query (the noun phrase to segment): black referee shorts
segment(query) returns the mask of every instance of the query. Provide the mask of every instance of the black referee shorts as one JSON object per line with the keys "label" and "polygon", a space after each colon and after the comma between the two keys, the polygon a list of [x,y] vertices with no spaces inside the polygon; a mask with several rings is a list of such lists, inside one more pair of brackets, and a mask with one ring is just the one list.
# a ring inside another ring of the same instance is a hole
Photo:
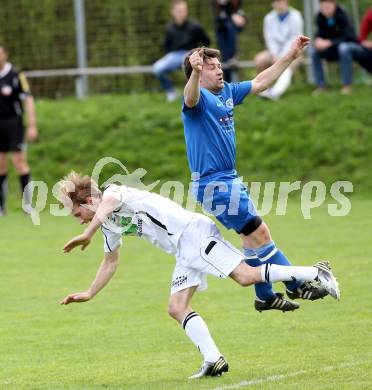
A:
{"label": "black referee shorts", "polygon": [[22,117],[14,116],[7,118],[0,118],[0,152],[17,152],[25,150],[24,135],[24,129]]}

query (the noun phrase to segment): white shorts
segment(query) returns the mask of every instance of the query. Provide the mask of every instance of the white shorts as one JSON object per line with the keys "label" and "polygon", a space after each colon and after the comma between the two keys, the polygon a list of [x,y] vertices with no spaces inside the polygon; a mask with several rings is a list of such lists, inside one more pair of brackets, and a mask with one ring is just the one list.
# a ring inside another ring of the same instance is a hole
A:
{"label": "white shorts", "polygon": [[171,294],[193,286],[198,286],[198,292],[207,289],[207,273],[220,278],[226,278],[240,263],[245,257],[242,253],[228,242],[224,240],[215,223],[208,218],[202,215],[198,215],[193,218],[180,237],[178,245],[178,252],[176,256],[176,264],[172,278],[171,289]]}

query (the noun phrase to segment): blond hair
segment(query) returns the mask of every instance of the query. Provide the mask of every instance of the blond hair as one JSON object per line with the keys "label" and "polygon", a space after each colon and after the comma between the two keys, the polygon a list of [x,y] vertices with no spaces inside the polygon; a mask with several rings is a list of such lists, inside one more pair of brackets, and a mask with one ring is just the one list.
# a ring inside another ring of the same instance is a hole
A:
{"label": "blond hair", "polygon": [[97,183],[93,180],[87,175],[84,176],[72,170],[65,178],[58,183],[58,189],[61,196],[60,199],[63,197],[66,197],[70,199],[74,205],[79,204],[86,204],[86,197],[101,197],[102,194],[98,187]]}

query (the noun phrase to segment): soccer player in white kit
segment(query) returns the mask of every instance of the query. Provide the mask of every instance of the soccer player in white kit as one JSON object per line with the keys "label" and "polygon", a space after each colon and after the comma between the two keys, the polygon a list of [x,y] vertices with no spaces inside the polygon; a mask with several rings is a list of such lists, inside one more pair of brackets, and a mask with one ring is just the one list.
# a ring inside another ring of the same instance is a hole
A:
{"label": "soccer player in white kit", "polygon": [[102,193],[90,177],[71,172],[59,185],[63,203],[71,207],[71,213],[81,224],[90,223],[84,232],[69,241],[64,247],[65,253],[80,245],[84,249],[88,246],[95,232],[100,228],[103,234],[104,248],[104,257],[95,279],[86,291],[68,295],[61,302],[64,306],[71,303],[89,301],[106,285],[115,273],[119,259],[119,251],[123,236],[131,234],[147,240],[156,246],[176,257],[176,264],[172,278],[168,311],[170,315],[182,325],[187,335],[203,355],[204,361],[198,372],[189,378],[192,379],[207,376],[216,376],[228,371],[228,364],[217,347],[203,318],[191,309],[190,303],[194,292],[207,289],[207,274],[222,278],[230,277],[242,286],[247,286],[265,281],[272,282],[300,279],[308,281],[315,281],[324,287],[334,298],[339,299],[340,295],[338,284],[329,267],[328,262],[320,262],[311,267],[282,266],[273,264],[266,264],[260,267],[252,267],[244,262],[244,255],[223,238],[215,223],[205,216],[185,210],[176,203],[157,194],[114,184],[108,186]]}

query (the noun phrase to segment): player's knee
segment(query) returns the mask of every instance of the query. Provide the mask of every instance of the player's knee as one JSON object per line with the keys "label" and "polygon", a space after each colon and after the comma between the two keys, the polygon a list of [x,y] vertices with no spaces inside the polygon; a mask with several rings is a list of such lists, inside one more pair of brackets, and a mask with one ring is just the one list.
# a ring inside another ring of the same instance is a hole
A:
{"label": "player's knee", "polygon": [[240,273],[240,279],[238,282],[241,286],[246,287],[262,282],[261,269],[261,267],[257,266],[251,266],[246,263],[244,263],[244,269],[243,267]]}
{"label": "player's knee", "polygon": [[241,286],[243,287],[247,287],[252,285],[261,281],[258,274],[258,268],[252,267],[247,264],[242,264],[240,269],[238,273],[235,273],[234,277],[233,277],[236,282]]}
{"label": "player's knee", "polygon": [[12,157],[12,159],[15,169],[19,172],[23,172],[27,170],[28,168],[27,159],[25,153],[14,153]]}
{"label": "player's knee", "polygon": [[27,162],[25,161],[20,160],[18,161],[15,160],[14,162],[14,166],[17,172],[19,173],[23,173],[29,171],[29,168]]}
{"label": "player's knee", "polygon": [[177,320],[179,320],[182,315],[183,311],[183,307],[179,304],[175,302],[170,302],[168,306],[168,313],[170,316],[171,317]]}

